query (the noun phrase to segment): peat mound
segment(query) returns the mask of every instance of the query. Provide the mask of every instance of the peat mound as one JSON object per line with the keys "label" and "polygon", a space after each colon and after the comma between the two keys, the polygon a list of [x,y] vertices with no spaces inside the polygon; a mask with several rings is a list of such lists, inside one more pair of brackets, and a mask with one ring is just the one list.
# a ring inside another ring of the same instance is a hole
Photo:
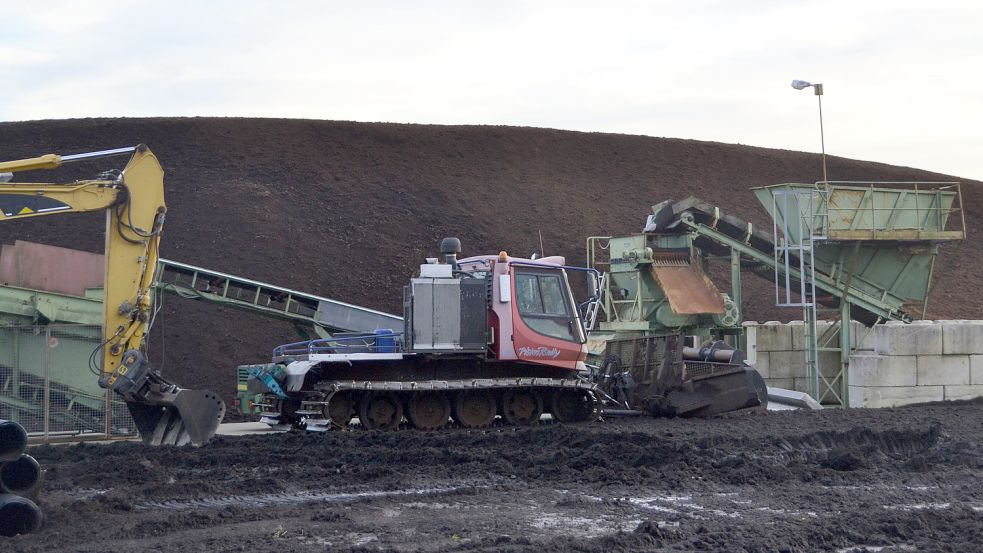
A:
{"label": "peat mound", "polygon": [[[769,219],[748,188],[783,182],[813,182],[819,179],[820,159],[814,154],[690,140],[496,126],[440,126],[300,120],[216,118],[60,119],[0,124],[0,160],[16,159],[51,152],[69,154],[146,142],[165,166],[169,212],[161,252],[164,257],[396,313],[400,312],[402,288],[423,258],[434,254],[441,237],[461,237],[465,255],[505,250],[526,256],[539,249],[540,234],[547,253],[565,255],[572,264],[584,263],[586,236],[631,233],[641,229],[650,205],[665,199],[694,195],[767,229]],[[185,387],[208,387],[230,399],[234,392],[235,365],[266,360],[273,346],[296,338],[291,325],[167,296],[150,339],[151,362]],[[935,318],[976,318],[983,306],[983,274],[975,270],[973,223],[983,211],[980,182],[962,181],[970,237],[964,244],[945,247],[938,263],[929,316]],[[0,229],[0,244],[20,239],[97,252],[103,249],[103,217],[94,213],[9,222]],[[835,180],[954,180],[947,176],[915,169],[829,157],[829,175]],[[766,280],[746,278],[745,309],[748,320],[797,319],[798,311],[774,309],[772,284]],[[18,174],[17,181],[63,181],[90,177],[107,168],[103,162],[67,165],[62,171]],[[726,272],[716,276],[726,288]]]}

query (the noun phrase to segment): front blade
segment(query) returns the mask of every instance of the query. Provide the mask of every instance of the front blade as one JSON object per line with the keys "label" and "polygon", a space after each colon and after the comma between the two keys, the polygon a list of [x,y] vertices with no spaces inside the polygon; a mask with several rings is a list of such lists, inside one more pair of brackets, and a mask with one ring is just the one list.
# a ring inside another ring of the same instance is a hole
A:
{"label": "front blade", "polygon": [[[754,368],[746,366],[742,370],[705,378],[693,382],[693,393],[675,392],[669,395],[676,414],[680,416],[707,416],[761,406],[767,406],[767,389],[761,376]],[[704,402],[692,402],[693,396],[703,398]]]}

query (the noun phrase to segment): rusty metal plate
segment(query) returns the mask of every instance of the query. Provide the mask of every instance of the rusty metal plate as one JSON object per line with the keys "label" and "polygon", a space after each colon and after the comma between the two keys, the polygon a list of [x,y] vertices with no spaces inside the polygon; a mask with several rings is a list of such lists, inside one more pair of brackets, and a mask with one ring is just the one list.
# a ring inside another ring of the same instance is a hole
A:
{"label": "rusty metal plate", "polygon": [[681,315],[702,314],[721,314],[725,312],[723,297],[716,287],[702,271],[696,267],[689,265],[685,266],[652,266],[653,276],[667,296],[671,309],[676,313]]}

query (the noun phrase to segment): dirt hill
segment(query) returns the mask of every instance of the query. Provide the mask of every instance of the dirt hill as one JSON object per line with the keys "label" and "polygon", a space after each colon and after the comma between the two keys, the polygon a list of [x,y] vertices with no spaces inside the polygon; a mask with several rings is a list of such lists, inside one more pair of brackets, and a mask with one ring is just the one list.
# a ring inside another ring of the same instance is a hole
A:
{"label": "dirt hill", "polygon": [[[767,229],[771,221],[747,188],[783,182],[812,182],[819,179],[820,159],[814,154],[687,140],[516,127],[404,125],[301,120],[197,118],[154,118],[146,119],[93,119],[0,123],[0,161],[51,153],[69,154],[146,142],[165,166],[169,209],[162,256],[396,313],[401,309],[401,288],[425,256],[433,255],[442,236],[460,237],[465,255],[505,250],[525,256],[539,249],[539,231],[548,254],[564,254],[572,264],[584,263],[585,237],[640,231],[652,203],[694,195]],[[236,364],[263,361],[273,346],[296,337],[289,325],[168,296],[151,340],[151,359],[169,375],[188,387],[208,386],[231,397]],[[965,244],[942,248],[928,314],[930,318],[980,318],[983,281],[970,247],[983,206],[982,183],[962,180],[970,238]],[[80,214],[6,223],[0,229],[0,243],[28,240],[92,251],[103,250],[103,215]],[[960,180],[916,169],[830,157],[829,178],[836,180]],[[745,317],[760,320],[799,318],[797,311],[774,309],[772,283],[750,277],[746,279]],[[60,171],[18,175],[18,180],[59,181],[91,177],[117,160],[71,165]]]}

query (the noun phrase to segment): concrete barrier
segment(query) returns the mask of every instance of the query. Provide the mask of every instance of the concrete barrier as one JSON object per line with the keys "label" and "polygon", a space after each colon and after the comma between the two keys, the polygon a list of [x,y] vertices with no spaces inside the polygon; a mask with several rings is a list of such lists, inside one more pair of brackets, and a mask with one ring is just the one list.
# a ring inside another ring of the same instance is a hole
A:
{"label": "concrete barrier", "polygon": [[[772,377],[770,370],[770,356],[768,352],[756,354],[756,360],[752,364],[759,373],[764,379],[768,379]],[[981,369],[980,372],[982,378],[983,376],[983,355],[979,362]]]}
{"label": "concrete barrier", "polygon": [[875,326],[875,350],[878,354],[887,355],[942,355],[943,349],[942,326],[936,324],[932,321],[916,321],[910,324],[906,324],[896,321],[891,321],[884,324]]}
{"label": "concrete barrier", "polygon": [[[851,344],[853,348],[847,373],[851,406],[886,407],[929,401],[983,397],[983,321],[916,321],[910,324],[892,321],[869,328],[854,320],[851,324]],[[772,321],[765,323],[745,323],[747,350],[753,351],[760,371],[769,386],[801,391],[808,391],[805,357],[805,325],[801,321],[784,324]],[[840,352],[819,352],[819,368],[822,375],[831,380],[840,370]],[[837,347],[840,341],[836,322],[820,321],[816,324],[821,346]]]}
{"label": "concrete barrier", "polygon": [[970,355],[970,364],[971,384],[983,384],[983,355]]}
{"label": "concrete barrier", "polygon": [[[805,363],[805,356],[803,351],[771,351],[767,353],[769,360],[769,374],[771,378],[801,378],[806,376]],[[759,357],[764,356],[759,348]]]}
{"label": "concrete barrier", "polygon": [[775,321],[770,321],[757,326],[757,348],[759,352],[764,351],[770,352],[777,351],[792,351],[792,332],[788,325]]}
{"label": "concrete barrier", "polygon": [[848,375],[849,385],[853,387],[857,386],[892,387],[917,385],[917,356],[889,356],[873,354],[851,356]]}
{"label": "concrete barrier", "polygon": [[917,360],[917,385],[921,386],[942,385],[970,385],[969,355],[918,355]]}
{"label": "concrete barrier", "polygon": [[864,386],[851,386],[849,389],[850,407],[867,407],[872,408],[891,407],[935,401],[940,401],[944,399],[944,386],[914,386],[892,387]]}
{"label": "concrete barrier", "polygon": [[944,386],[944,400],[961,400],[974,399],[979,397],[983,397],[983,385],[977,385],[948,385]]}
{"label": "concrete barrier", "polygon": [[943,354],[983,354],[983,321],[941,321],[943,345]]}

